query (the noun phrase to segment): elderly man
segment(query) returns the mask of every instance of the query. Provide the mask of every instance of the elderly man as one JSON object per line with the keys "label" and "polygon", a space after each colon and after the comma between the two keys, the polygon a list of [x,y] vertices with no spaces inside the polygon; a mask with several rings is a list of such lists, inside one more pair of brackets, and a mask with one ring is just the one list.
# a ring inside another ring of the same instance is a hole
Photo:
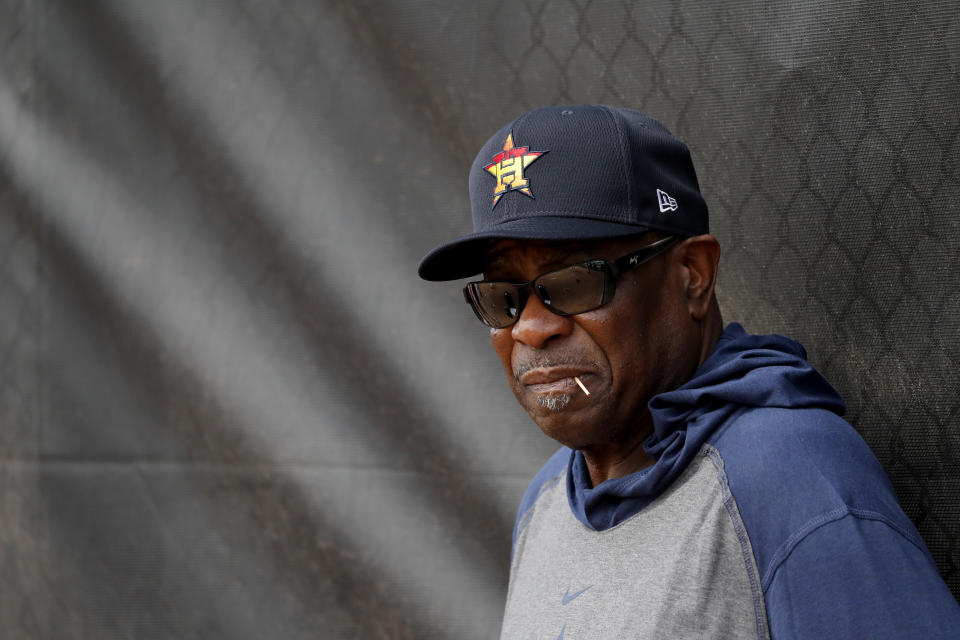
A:
{"label": "elderly man", "polygon": [[483,274],[483,280],[467,283],[463,296],[489,333],[516,398],[545,434],[563,445],[536,476],[521,502],[516,523],[502,638],[960,638],[960,608],[945,585],[916,529],[900,509],[889,481],[865,443],[841,417],[845,404],[824,378],[806,362],[803,346],[784,337],[751,335],[735,323],[724,326],[714,293],[720,248],[708,231],[707,211],[687,148],[658,122],[636,111],[598,106],[540,109],[524,114],[496,133],[481,150],[469,174],[475,232],[432,250],[419,265],[426,280],[449,280]]}

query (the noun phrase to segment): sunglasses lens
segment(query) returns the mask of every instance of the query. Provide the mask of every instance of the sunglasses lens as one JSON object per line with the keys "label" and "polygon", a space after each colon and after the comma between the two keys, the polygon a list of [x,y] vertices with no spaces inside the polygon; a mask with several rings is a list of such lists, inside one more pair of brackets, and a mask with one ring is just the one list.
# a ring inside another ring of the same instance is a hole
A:
{"label": "sunglasses lens", "polygon": [[476,282],[468,284],[469,297],[474,308],[485,323],[494,328],[502,328],[510,325],[515,322],[521,307],[521,293],[519,287],[513,284],[504,282]]}
{"label": "sunglasses lens", "polygon": [[581,313],[598,307],[603,304],[606,281],[606,274],[604,270],[588,268],[582,265],[574,265],[540,276],[534,284],[538,297],[553,311],[566,315]]}
{"label": "sunglasses lens", "polygon": [[[573,315],[594,309],[604,304],[608,278],[606,268],[594,266],[574,265],[542,275],[534,281],[533,285],[537,295],[546,307],[559,315]],[[523,306],[526,285],[521,286],[505,282],[474,282],[468,284],[466,290],[467,298],[477,314],[486,325],[496,328],[503,328],[511,325],[516,321]]]}

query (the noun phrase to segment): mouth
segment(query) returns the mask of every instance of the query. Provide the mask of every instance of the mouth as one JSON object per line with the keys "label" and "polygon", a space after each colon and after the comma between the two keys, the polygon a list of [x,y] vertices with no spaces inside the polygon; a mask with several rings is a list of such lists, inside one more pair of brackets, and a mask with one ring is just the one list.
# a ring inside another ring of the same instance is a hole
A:
{"label": "mouth", "polygon": [[[592,374],[581,367],[558,366],[554,367],[538,368],[527,370],[517,378],[518,382],[531,392],[538,395],[555,394],[581,394],[581,385],[590,386],[588,381]],[[576,383],[578,377],[582,384]]]}

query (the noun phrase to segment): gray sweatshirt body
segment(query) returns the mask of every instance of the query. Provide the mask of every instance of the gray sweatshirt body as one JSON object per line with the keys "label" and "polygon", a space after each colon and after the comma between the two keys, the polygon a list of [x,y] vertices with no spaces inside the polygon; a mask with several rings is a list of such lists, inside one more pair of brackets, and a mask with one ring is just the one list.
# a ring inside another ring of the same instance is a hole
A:
{"label": "gray sweatshirt body", "polygon": [[543,487],[516,541],[501,639],[508,640],[667,638],[769,638],[754,558],[735,503],[727,487],[721,459],[714,449],[706,445],[677,480],[648,507],[610,529],[595,532],[579,521],[572,512],[567,500],[566,469]]}

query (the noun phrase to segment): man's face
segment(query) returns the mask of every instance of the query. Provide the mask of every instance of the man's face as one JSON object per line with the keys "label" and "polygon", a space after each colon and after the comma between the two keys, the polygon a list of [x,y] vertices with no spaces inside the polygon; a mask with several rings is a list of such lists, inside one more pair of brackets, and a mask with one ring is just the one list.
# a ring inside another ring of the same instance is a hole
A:
{"label": "man's face", "polygon": [[[692,325],[686,301],[683,270],[675,256],[676,246],[648,262],[619,276],[614,297],[606,306],[574,316],[562,317],[548,311],[536,296],[531,295],[515,325],[491,331],[491,342],[501,360],[515,396],[546,435],[574,449],[591,449],[634,446],[653,429],[646,406],[652,395],[677,387],[690,377],[697,364],[696,337],[690,334]],[[489,280],[527,282],[546,272],[586,259],[601,258],[611,261],[652,241],[634,238],[601,241],[556,243],[510,240],[497,241],[488,252],[484,277]],[[589,396],[582,392],[573,377],[578,377],[590,392]]]}

